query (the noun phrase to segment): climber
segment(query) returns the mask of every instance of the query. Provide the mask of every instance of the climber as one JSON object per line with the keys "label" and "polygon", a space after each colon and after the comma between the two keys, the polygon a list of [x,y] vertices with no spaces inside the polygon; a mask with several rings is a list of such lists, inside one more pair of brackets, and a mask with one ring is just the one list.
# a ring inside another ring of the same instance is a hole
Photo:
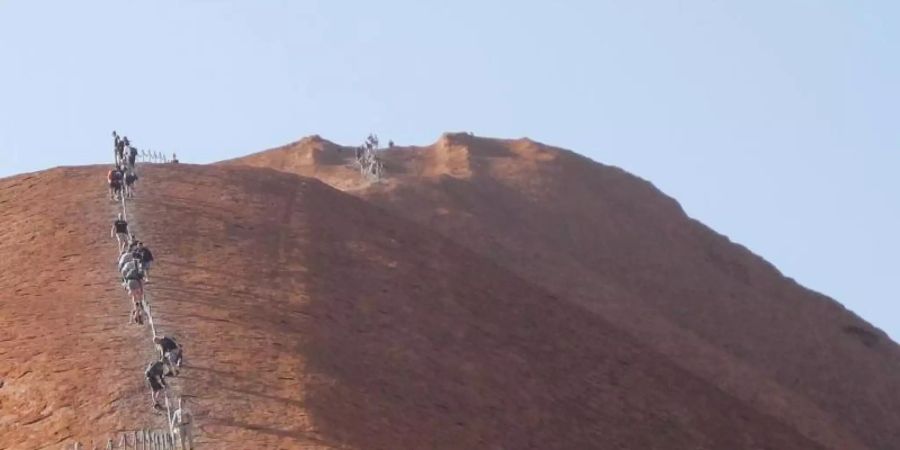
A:
{"label": "climber", "polygon": [[164,378],[164,365],[162,361],[155,361],[149,364],[145,372],[145,376],[149,384],[151,391],[151,398],[154,408],[159,409],[163,408],[159,401],[159,395],[167,385],[167,384]]}
{"label": "climber", "polygon": [[114,159],[116,164],[118,165],[119,164],[120,156],[120,152],[121,140],[119,136],[115,130],[111,133],[114,139]]}
{"label": "climber", "polygon": [[136,237],[133,233],[130,233],[128,239],[127,244],[129,253],[130,252],[134,252],[136,250],[138,242],[139,242]]}
{"label": "climber", "polygon": [[118,165],[114,168],[108,172],[108,182],[110,195],[110,199],[117,200],[122,188],[122,183],[123,175]]}
{"label": "climber", "polygon": [[153,254],[148,247],[144,246],[143,242],[138,241],[134,249],[135,256],[139,259],[141,266],[142,271],[144,272],[145,280],[149,282],[149,270],[154,260]]}
{"label": "climber", "polygon": [[143,309],[144,294],[143,289],[143,275],[136,261],[132,260],[124,264],[121,270],[123,280],[123,284],[127,290],[133,303],[130,321],[139,324],[143,324],[143,317],[142,313]]}
{"label": "climber", "polygon": [[137,175],[133,169],[133,162],[131,167],[131,169],[126,172],[124,178],[125,194],[126,198],[134,198],[134,184],[138,179]]}
{"label": "climber", "polygon": [[138,151],[135,147],[129,146],[128,161],[128,167],[133,171],[135,165],[138,152]]}
{"label": "climber", "polygon": [[128,140],[126,136],[126,138],[122,138],[118,139],[116,146],[116,165],[122,165],[125,161],[125,149],[128,144]]}
{"label": "climber", "polygon": [[119,213],[116,220],[113,224],[110,235],[112,237],[116,237],[120,252],[125,250],[128,243],[129,236],[128,231],[128,222],[123,218],[123,214]]}
{"label": "climber", "polygon": [[175,433],[180,436],[181,440],[182,448],[188,450],[193,450],[191,427],[192,423],[192,417],[186,406],[186,402],[180,396],[178,403],[178,408],[173,414],[173,422],[175,425]]}
{"label": "climber", "polygon": [[160,354],[161,360],[165,362],[168,370],[167,375],[177,376],[182,364],[183,356],[183,349],[180,345],[176,343],[174,339],[168,336],[158,336],[153,338],[153,341]]}

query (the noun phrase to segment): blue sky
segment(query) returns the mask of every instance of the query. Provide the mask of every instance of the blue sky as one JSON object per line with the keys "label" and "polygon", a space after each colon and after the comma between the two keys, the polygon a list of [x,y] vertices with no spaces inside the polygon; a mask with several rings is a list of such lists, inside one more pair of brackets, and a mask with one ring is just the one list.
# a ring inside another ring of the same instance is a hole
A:
{"label": "blue sky", "polygon": [[900,2],[892,1],[531,1],[155,1],[151,2],[0,0],[0,176],[62,165],[108,161],[112,128],[129,135],[139,147],[177,153],[184,162],[208,162],[246,154],[316,133],[343,144],[357,144],[371,130],[400,144],[428,144],[445,131],[465,130],[496,137],[528,137],[577,151],[605,163],[617,165],[648,179],[681,202],[690,214],[762,255],[799,282],[834,297],[893,336],[900,337],[900,263],[900,48]]}

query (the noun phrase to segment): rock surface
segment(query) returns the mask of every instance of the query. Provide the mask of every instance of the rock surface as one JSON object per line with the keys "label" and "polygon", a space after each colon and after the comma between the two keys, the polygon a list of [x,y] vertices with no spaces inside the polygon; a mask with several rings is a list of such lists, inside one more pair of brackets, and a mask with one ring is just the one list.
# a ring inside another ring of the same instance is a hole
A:
{"label": "rock surface", "polygon": [[[316,137],[219,165],[146,165],[128,216],[158,259],[147,289],[159,330],[184,342],[186,367],[172,387],[192,404],[200,448],[535,449],[900,449],[900,350],[889,338],[830,299],[800,287],[757,256],[687,217],[676,203],[643,180],[560,149],[525,140],[496,140],[449,133],[432,146],[384,151],[387,181],[366,183],[352,167],[354,152]],[[114,274],[115,245],[107,233],[118,206],[105,197],[105,167],[59,168],[0,180],[0,399],[0,449],[59,448],[65,442],[99,440],[120,431],[165,426],[164,417],[151,411],[141,372],[153,357],[148,328],[127,324],[129,306]]]}

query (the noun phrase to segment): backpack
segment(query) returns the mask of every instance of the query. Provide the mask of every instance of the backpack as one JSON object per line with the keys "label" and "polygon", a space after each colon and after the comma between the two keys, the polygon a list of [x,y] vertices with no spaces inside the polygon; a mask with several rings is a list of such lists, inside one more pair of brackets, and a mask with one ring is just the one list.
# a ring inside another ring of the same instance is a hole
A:
{"label": "backpack", "polygon": [[125,280],[140,280],[143,278],[143,274],[136,264],[134,262],[130,262],[126,264],[127,270],[124,275]]}

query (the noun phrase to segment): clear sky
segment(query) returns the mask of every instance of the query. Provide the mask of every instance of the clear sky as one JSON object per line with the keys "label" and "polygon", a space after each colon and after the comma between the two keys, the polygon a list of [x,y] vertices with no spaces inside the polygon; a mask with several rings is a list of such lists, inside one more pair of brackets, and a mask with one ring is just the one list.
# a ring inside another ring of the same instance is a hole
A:
{"label": "clear sky", "polygon": [[674,1],[312,1],[78,1],[0,0],[0,176],[62,165],[108,161],[111,129],[127,134],[138,147],[178,153],[183,162],[211,162],[287,143],[313,133],[344,144],[358,144],[370,130],[399,144],[430,144],[444,131],[464,130],[493,137],[529,137],[579,152],[645,177],[681,202],[688,213],[772,261],[791,278],[834,297],[896,338],[900,337],[900,175],[900,1],[834,0]]}

